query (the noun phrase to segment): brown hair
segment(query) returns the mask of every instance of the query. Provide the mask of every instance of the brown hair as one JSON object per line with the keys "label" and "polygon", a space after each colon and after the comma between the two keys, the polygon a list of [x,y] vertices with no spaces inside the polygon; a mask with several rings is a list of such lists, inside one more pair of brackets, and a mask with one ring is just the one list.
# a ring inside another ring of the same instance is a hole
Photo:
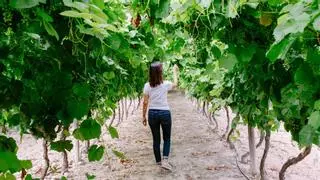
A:
{"label": "brown hair", "polygon": [[163,83],[162,66],[162,65],[159,61],[155,61],[157,62],[153,62],[150,66],[149,71],[149,83],[151,87],[155,87],[161,84],[162,83]]}

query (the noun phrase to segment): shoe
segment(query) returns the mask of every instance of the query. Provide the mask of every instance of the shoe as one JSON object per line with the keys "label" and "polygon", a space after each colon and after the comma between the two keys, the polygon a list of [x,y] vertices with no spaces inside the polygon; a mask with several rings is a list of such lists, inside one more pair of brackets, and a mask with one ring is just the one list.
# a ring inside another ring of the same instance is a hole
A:
{"label": "shoe", "polygon": [[161,163],[161,167],[167,170],[171,170],[170,171],[172,170],[172,166],[169,162],[168,159],[163,159],[163,161]]}

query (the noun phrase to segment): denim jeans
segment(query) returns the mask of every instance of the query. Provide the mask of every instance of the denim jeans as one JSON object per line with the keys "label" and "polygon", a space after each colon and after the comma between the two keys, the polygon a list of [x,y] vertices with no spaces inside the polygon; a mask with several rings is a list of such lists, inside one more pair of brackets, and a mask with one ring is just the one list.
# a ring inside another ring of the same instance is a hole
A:
{"label": "denim jeans", "polygon": [[170,147],[171,127],[172,123],[171,118],[171,114],[169,110],[161,110],[149,109],[148,116],[148,122],[152,132],[153,140],[153,148],[156,161],[156,162],[160,162],[161,161],[160,142],[161,144],[160,126],[161,126],[163,134],[163,142],[164,140],[163,149],[163,156],[169,157]]}

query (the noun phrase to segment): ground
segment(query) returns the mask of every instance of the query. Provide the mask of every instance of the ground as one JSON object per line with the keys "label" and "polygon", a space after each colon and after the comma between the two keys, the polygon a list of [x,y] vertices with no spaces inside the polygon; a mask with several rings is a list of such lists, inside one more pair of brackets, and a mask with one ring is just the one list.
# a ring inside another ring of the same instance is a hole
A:
{"label": "ground", "polygon": [[[85,153],[82,153],[83,164],[74,163],[73,152],[69,153],[70,167],[69,171],[65,176],[69,179],[74,179],[78,180],[86,179],[86,173],[95,175],[97,179],[122,179],[145,180],[162,179],[171,180],[190,180],[195,179],[226,180],[245,179],[240,172],[236,165],[235,156],[235,152],[231,150],[225,140],[221,138],[225,130],[226,124],[226,117],[224,109],[220,111],[216,114],[219,125],[218,131],[213,131],[208,120],[197,111],[193,103],[189,100],[180,92],[172,92],[168,97],[170,106],[172,110],[173,125],[172,132],[172,142],[170,160],[174,167],[173,171],[169,172],[156,166],[152,149],[152,137],[149,127],[143,127],[141,120],[141,110],[137,111],[119,125],[118,129],[120,137],[119,139],[111,139],[109,134],[104,131],[103,136],[99,141],[91,143],[104,144],[108,150],[103,160],[99,162],[89,163]],[[272,133],[270,151],[266,161],[267,179],[278,179],[278,173],[283,163],[290,157],[296,156],[300,151],[297,145],[291,141],[289,134],[281,128],[278,132]],[[289,180],[316,180],[320,175],[320,167],[319,162],[320,152],[318,147],[314,146],[309,156],[298,164],[288,169],[285,177]],[[42,141],[36,139],[26,134],[19,145],[19,149],[18,154],[20,158],[33,160],[33,167],[29,173],[39,177],[42,163]],[[50,151],[49,156],[51,163],[51,169],[47,179],[60,179],[62,159],[60,153]],[[247,128],[239,125],[238,129],[241,134],[235,142],[236,148],[240,156],[248,151]],[[111,149],[116,149],[125,153],[127,160],[121,161],[113,155]],[[240,168],[249,176],[249,164],[245,164],[239,163]],[[257,151],[257,158],[261,158],[264,146],[263,144]],[[12,131],[10,135],[16,138],[19,143],[19,135]],[[258,130],[256,137],[258,142],[259,135]],[[84,142],[80,146],[85,147]]]}

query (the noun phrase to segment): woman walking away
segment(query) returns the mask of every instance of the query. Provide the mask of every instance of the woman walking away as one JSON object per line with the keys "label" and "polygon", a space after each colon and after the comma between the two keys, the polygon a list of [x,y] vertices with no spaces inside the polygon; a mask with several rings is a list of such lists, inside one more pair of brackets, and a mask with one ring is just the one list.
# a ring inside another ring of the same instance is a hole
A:
{"label": "woman walking away", "polygon": [[[147,123],[146,112],[149,107],[148,116],[148,122],[152,132],[153,140],[153,150],[157,165],[158,165],[165,169],[170,170],[173,168],[169,163],[168,160],[170,150],[171,128],[172,123],[171,119],[171,115],[167,100],[167,95],[168,91],[173,89],[177,87],[178,82],[178,78],[177,74],[178,70],[178,66],[176,64],[173,69],[174,78],[174,82],[167,81],[163,81],[163,70],[161,62],[155,62],[150,65],[149,71],[149,81],[145,84],[143,92],[144,92],[143,113],[143,124],[145,127]],[[163,142],[164,140],[163,149],[163,159],[161,162],[160,141],[160,125],[163,133]]]}

